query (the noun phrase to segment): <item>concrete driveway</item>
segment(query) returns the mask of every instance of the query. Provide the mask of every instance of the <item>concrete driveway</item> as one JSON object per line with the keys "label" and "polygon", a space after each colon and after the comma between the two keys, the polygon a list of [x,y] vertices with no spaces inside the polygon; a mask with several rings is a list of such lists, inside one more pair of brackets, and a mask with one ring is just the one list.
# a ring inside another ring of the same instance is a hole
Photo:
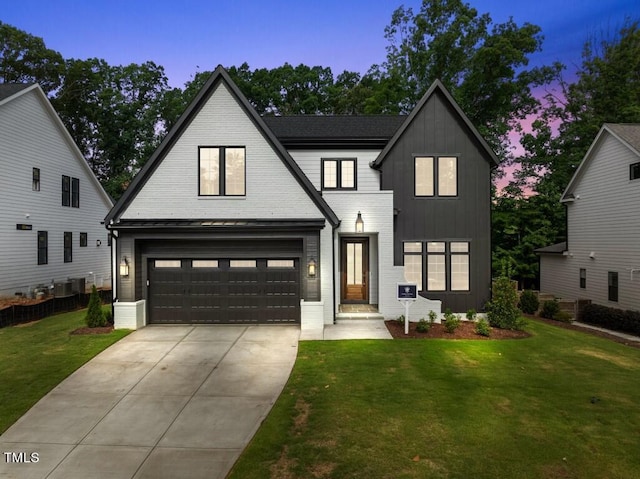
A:
{"label": "concrete driveway", "polygon": [[173,478],[223,478],[265,418],[287,381],[296,358],[300,326],[150,326],[134,332],[96,357],[65,380],[38,403],[0,437],[0,478]]}

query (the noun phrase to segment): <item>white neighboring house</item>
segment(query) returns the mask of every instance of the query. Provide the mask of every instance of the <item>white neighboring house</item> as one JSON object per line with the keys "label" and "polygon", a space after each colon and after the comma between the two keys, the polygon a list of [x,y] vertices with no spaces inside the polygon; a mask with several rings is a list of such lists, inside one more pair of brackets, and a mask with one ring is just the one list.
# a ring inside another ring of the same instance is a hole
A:
{"label": "white neighboring house", "polygon": [[37,285],[49,285],[53,282],[63,282],[70,278],[84,278],[87,286],[95,281],[98,287],[110,286],[111,279],[109,242],[107,232],[102,222],[112,205],[112,201],[99,183],[41,88],[36,84],[0,84],[0,295],[31,294]]}
{"label": "white neighboring house", "polygon": [[540,257],[540,292],[553,294],[564,299],[590,299],[593,303],[621,309],[640,310],[640,124],[604,124],[591,146],[562,196],[561,200],[567,207],[568,243],[563,243],[536,250]]}

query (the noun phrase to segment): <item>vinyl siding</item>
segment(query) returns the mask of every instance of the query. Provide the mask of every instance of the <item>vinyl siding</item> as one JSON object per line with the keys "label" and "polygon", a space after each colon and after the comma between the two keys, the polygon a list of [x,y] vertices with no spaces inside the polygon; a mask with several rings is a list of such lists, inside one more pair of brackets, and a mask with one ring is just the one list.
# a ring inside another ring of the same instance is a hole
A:
{"label": "vinyl siding", "polygon": [[[629,165],[640,160],[637,155],[606,131],[597,145],[593,148],[573,191],[577,199],[568,205],[568,256],[564,275],[570,278],[569,287],[565,294],[577,297],[590,299],[596,303],[618,308],[640,310],[640,272],[635,272],[631,281],[631,268],[640,269],[640,180],[629,181]],[[615,302],[608,301],[608,271],[619,272],[619,300]],[[578,277],[580,267],[587,269],[587,288],[580,291]],[[593,260],[589,256],[591,252],[595,253]]]}
{"label": "vinyl siding", "polygon": [[296,150],[290,152],[291,155],[318,191],[322,190],[322,175],[321,171],[322,159],[357,158],[357,191],[362,192],[372,192],[380,190],[380,176],[378,172],[370,168],[369,164],[374,161],[379,153],[379,150]]}
{"label": "vinyl siding", "polygon": [[[324,215],[315,205],[226,87],[221,83],[165,157],[122,215],[123,219],[182,218],[320,218]],[[245,162],[246,172],[246,197],[198,197],[198,146],[246,146]]]}
{"label": "vinyl siding", "polygon": [[[12,295],[16,292],[28,293],[36,285],[65,280],[69,277],[84,277],[91,283],[95,278],[99,286],[110,285],[110,252],[107,243],[107,232],[101,222],[109,211],[110,205],[103,191],[98,189],[96,180],[72,144],[58,119],[37,90],[30,90],[0,106],[0,295]],[[80,208],[63,207],[61,202],[62,174],[80,179]],[[48,265],[37,265],[37,231],[48,231]],[[64,264],[63,234],[66,230],[73,233],[73,262]],[[32,191],[32,171],[34,167],[40,169],[40,191]],[[80,231],[89,234],[87,247],[80,247]],[[16,231],[16,224],[32,224],[32,231]],[[101,247],[96,247],[96,240],[101,240]]]}

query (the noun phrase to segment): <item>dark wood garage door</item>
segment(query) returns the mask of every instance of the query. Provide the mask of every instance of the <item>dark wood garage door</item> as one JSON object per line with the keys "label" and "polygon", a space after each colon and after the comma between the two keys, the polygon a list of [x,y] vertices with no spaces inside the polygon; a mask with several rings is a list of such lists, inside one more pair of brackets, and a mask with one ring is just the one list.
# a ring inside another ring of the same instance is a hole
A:
{"label": "dark wood garage door", "polygon": [[299,259],[294,259],[157,259],[149,261],[149,323],[291,323],[300,321],[300,282]]}

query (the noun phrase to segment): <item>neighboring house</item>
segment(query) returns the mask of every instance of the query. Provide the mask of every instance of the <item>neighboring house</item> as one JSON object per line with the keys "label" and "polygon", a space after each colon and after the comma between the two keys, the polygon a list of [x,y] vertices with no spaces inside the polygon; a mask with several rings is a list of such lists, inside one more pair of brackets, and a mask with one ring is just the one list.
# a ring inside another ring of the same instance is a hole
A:
{"label": "neighboring house", "polygon": [[588,299],[595,303],[615,308],[640,310],[640,124],[604,124],[588,151],[561,198],[567,209],[568,242],[536,250],[540,257],[540,291],[566,299]]}
{"label": "neighboring house", "polygon": [[97,282],[97,286],[110,285],[110,254],[107,231],[101,222],[112,206],[112,202],[95,177],[44,93],[38,85],[0,84],[0,295],[33,294],[33,290],[40,285],[50,286],[52,282],[63,282],[70,278],[84,278],[86,283]]}
{"label": "neighboring house", "polygon": [[490,173],[498,160],[440,82],[435,82],[409,116],[320,116],[260,117],[222,67],[217,69],[104,221],[115,237],[114,264],[118,265],[114,310],[117,327],[140,327],[148,323],[176,323],[297,322],[305,329],[329,325],[348,304],[371,305],[378,317],[396,317],[405,311],[396,298],[396,283],[410,281],[418,283],[421,296],[411,309],[411,318],[427,317],[429,311],[482,309],[490,294]]}

